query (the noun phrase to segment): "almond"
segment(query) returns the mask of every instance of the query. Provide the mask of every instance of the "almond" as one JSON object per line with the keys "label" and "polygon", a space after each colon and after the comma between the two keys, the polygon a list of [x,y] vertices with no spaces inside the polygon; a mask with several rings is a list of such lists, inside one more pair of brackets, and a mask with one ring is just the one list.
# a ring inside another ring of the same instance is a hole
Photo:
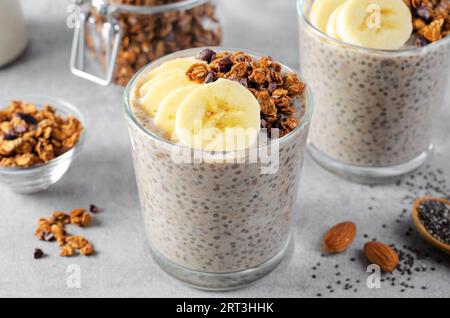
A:
{"label": "almond", "polygon": [[327,233],[323,236],[323,248],[325,252],[332,253],[339,253],[344,251],[350,246],[354,239],[356,234],[356,226],[353,222],[347,221],[338,224],[329,229]]}
{"label": "almond", "polygon": [[369,261],[373,263],[378,265],[385,272],[391,272],[397,267],[399,263],[399,259],[397,253],[389,246],[383,243],[379,242],[367,242],[364,247],[364,252]]}

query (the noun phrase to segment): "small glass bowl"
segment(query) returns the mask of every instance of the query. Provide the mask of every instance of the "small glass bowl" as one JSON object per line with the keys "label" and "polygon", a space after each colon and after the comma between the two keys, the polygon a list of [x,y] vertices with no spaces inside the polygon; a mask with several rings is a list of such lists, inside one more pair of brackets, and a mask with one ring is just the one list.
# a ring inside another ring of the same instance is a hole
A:
{"label": "small glass bowl", "polygon": [[20,98],[4,100],[0,100],[0,107],[5,107],[9,104],[11,100],[20,100],[34,104],[39,108],[46,104],[50,105],[55,109],[57,114],[66,117],[69,115],[75,116],[82,124],[84,129],[77,144],[71,149],[62,155],[46,163],[26,168],[14,167],[0,167],[0,181],[9,187],[13,192],[28,194],[43,191],[61,179],[63,175],[67,172],[74,158],[79,152],[86,137],[86,123],[84,118],[80,111],[74,106],[66,102],[61,100],[43,96],[25,96]]}

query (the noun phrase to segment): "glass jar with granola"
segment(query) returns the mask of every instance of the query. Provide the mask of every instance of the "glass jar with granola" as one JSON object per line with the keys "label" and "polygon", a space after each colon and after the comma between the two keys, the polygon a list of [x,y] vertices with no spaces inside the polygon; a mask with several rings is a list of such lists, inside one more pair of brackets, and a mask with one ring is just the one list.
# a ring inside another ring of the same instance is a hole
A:
{"label": "glass jar with granola", "polygon": [[[74,38],[71,57],[71,71],[76,75],[105,86],[113,82],[122,86],[126,85],[135,72],[150,62],[169,53],[185,49],[204,46],[215,46],[220,44],[222,36],[220,24],[216,14],[215,0],[76,0],[76,5],[74,31]],[[93,67],[86,65],[84,55],[87,48],[92,58],[99,63]]]}

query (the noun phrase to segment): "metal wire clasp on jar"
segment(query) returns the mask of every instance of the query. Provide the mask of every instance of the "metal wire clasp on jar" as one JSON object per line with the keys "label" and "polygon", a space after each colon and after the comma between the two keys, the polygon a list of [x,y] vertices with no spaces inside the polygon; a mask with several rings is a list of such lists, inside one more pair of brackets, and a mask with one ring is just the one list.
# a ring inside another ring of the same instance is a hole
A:
{"label": "metal wire clasp on jar", "polygon": [[[101,85],[106,86],[114,82],[119,85],[126,85],[137,70],[156,59],[172,52],[189,48],[207,46],[215,46],[221,44],[222,34],[220,24],[216,16],[215,0],[76,0],[76,18],[70,63],[70,68],[73,74]],[[86,63],[86,50],[95,62],[90,64]]]}

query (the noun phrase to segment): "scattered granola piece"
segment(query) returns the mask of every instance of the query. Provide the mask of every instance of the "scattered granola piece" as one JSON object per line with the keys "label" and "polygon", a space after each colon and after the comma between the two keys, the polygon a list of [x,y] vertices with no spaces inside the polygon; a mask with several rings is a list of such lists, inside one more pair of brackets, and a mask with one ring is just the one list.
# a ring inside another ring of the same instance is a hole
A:
{"label": "scattered granola piece", "polygon": [[88,212],[84,209],[80,208],[82,209],[75,209],[70,212],[70,215],[71,223],[77,225],[84,227],[88,226],[92,218]]}
{"label": "scattered granola piece", "polygon": [[42,218],[38,220],[38,224],[40,228],[41,228],[45,231],[50,232],[51,230],[51,225],[53,224],[51,219]]}
{"label": "scattered granola piece", "polygon": [[52,215],[53,220],[57,222],[60,222],[65,225],[70,223],[70,216],[61,211],[54,211]]}
{"label": "scattered granola piece", "polygon": [[74,255],[74,248],[68,244],[63,246],[62,246],[60,250],[60,256],[65,257],[69,257]]}
{"label": "scattered granola piece", "polygon": [[72,247],[76,249],[80,249],[86,246],[89,242],[82,236],[68,236],[66,239],[66,243]]}
{"label": "scattered granola piece", "polygon": [[[41,240],[50,242],[56,240],[59,247],[60,247],[60,256],[73,256],[76,250],[80,250],[80,253],[84,255],[89,255],[95,252],[94,251],[92,244],[82,236],[73,236],[66,233],[65,226],[68,224],[75,224],[84,227],[88,226],[93,217],[83,208],[73,210],[68,214],[61,211],[54,211],[50,218],[40,218],[38,221],[38,226],[35,232],[35,236]],[[91,205],[89,210],[94,211],[99,209],[95,205]]]}
{"label": "scattered granola piece", "polygon": [[51,231],[57,240],[61,238],[64,238],[65,234],[65,230],[64,229],[63,224],[59,223],[55,223],[51,225]]}
{"label": "scattered granola piece", "polygon": [[84,247],[80,249],[80,253],[83,255],[87,256],[92,255],[95,251],[92,244],[90,243],[89,243],[84,246]]}

